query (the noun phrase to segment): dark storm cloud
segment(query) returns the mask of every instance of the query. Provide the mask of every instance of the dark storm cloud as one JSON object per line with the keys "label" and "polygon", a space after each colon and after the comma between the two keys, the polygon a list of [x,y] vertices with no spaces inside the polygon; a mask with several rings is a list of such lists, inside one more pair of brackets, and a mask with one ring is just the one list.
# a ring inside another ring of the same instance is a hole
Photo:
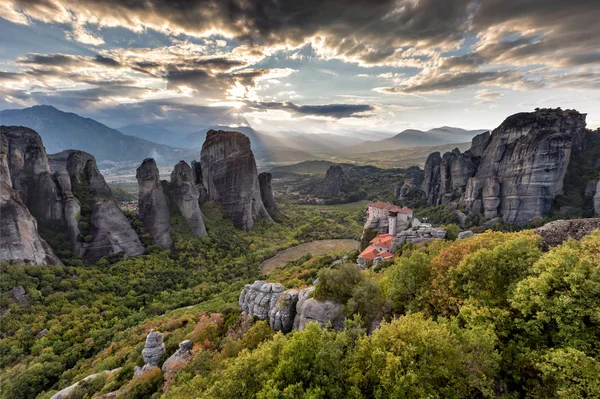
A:
{"label": "dark storm cloud", "polygon": [[116,60],[112,58],[103,56],[101,55],[96,55],[95,59],[94,57],[94,62],[98,64],[110,67],[118,67],[122,65]]}
{"label": "dark storm cloud", "polygon": [[336,104],[314,105],[299,105],[289,102],[250,102],[246,105],[253,109],[260,110],[266,110],[270,109],[275,110],[282,110],[291,112],[295,114],[309,116],[307,115],[329,117],[338,119],[350,117],[363,117],[359,114],[374,110],[374,106],[363,104]]}
{"label": "dark storm cloud", "polygon": [[38,54],[28,54],[24,57],[22,57],[17,60],[17,63],[21,64],[25,64],[45,66],[63,67],[64,66],[74,65],[80,62],[78,58],[73,56],[61,54],[50,54],[46,55]]}

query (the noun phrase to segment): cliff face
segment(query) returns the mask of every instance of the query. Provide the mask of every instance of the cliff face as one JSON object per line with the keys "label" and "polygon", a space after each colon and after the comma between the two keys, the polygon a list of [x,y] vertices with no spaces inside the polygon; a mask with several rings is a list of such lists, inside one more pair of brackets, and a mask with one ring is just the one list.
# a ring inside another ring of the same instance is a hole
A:
{"label": "cliff face", "polygon": [[37,222],[12,186],[11,175],[8,163],[9,142],[4,133],[4,127],[2,127],[2,134],[0,134],[0,216],[2,220],[0,224],[0,261],[20,265],[28,264],[37,265],[58,265],[62,264],[45,241],[38,235]]}
{"label": "cliff face", "polygon": [[44,146],[40,137],[34,130],[18,126],[2,126],[2,134],[7,140],[7,163],[11,173],[12,185],[35,218],[40,221],[63,221],[63,206],[59,191],[51,176],[49,163]]}
{"label": "cliff face", "polygon": [[[144,249],[135,231],[128,220],[118,207],[113,198],[111,190],[98,169],[95,159],[92,155],[82,151],[74,150],[69,150],[49,156],[51,167],[54,172],[54,178],[60,190],[64,206],[64,218],[72,243],[73,252],[83,257],[88,263],[93,264],[103,257],[122,252],[127,256],[135,256],[143,253]],[[82,201],[90,201],[91,213],[89,223],[89,234],[93,237],[89,243],[81,243],[78,221],[81,208],[78,203]],[[88,188],[91,198],[82,198],[76,199],[72,191],[75,186],[84,186]]]}
{"label": "cliff face", "polygon": [[263,172],[258,175],[260,190],[262,201],[265,207],[268,212],[273,218],[277,218],[281,216],[281,213],[275,201],[273,194],[272,181],[272,177],[271,173]]}
{"label": "cliff face", "polygon": [[429,205],[438,205],[457,199],[464,205],[469,213],[477,213],[489,218],[499,215],[508,223],[523,224],[544,216],[550,209],[554,197],[561,192],[564,178],[572,151],[581,148],[585,127],[585,115],[575,111],[541,110],[531,113],[519,113],[508,118],[489,135],[485,133],[474,137],[471,149],[462,154],[456,150],[446,154],[442,159],[434,153],[428,158],[425,168],[425,180],[422,187]]}
{"label": "cliff face", "polygon": [[197,187],[194,183],[194,179],[191,167],[184,161],[180,161],[175,167],[171,175],[170,192],[172,198],[175,203],[186,220],[193,233],[200,238],[208,235],[203,221],[203,216],[199,206],[199,192]]}
{"label": "cliff face", "polygon": [[256,165],[253,153],[250,147],[250,140],[244,135],[237,132],[219,131],[209,130],[201,152],[201,172],[203,180],[203,185],[207,191],[208,199],[219,203],[236,228],[247,230],[251,230],[256,219],[263,218],[273,221],[264,206],[261,197]]}
{"label": "cliff face", "polygon": [[137,170],[136,176],[139,186],[139,216],[148,231],[152,236],[155,243],[164,248],[171,248],[172,244],[169,206],[159,178],[159,171],[153,158],[146,158]]}
{"label": "cliff face", "polygon": [[345,175],[341,166],[337,165],[333,165],[328,168],[325,178],[317,188],[316,187],[315,194],[318,196],[329,198],[334,197],[342,197],[343,194],[341,189],[343,185],[347,183],[347,179]]}

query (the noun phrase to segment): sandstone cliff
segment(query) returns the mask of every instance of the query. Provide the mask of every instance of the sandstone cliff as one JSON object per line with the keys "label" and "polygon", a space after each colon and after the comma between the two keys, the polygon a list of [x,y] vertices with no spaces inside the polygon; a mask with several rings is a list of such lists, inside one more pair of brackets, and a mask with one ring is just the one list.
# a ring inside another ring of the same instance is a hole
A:
{"label": "sandstone cliff", "polygon": [[37,222],[12,186],[11,176],[8,161],[9,142],[4,133],[3,127],[0,136],[0,261],[18,265],[30,264],[35,265],[58,265],[62,264],[45,241],[38,235]]}
{"label": "sandstone cliff", "polygon": [[180,161],[175,167],[171,174],[170,193],[172,199],[179,209],[194,234],[199,237],[207,236],[207,232],[204,223],[202,213],[199,206],[199,192],[197,187],[194,183],[193,173],[191,167],[184,161]]}
{"label": "sandstone cliff", "polygon": [[159,178],[159,171],[153,158],[148,158],[143,161],[141,165],[137,170],[136,176],[139,186],[139,216],[148,231],[152,236],[155,243],[164,248],[171,248],[173,242],[170,234],[171,228],[169,206]]}
{"label": "sandstone cliff", "polygon": [[321,183],[316,187],[315,192],[316,196],[329,198],[334,197],[343,197],[342,186],[347,183],[347,178],[344,173],[342,167],[338,165],[333,165],[328,168],[325,177]]}
{"label": "sandstone cliff", "polygon": [[263,204],[268,212],[274,219],[281,217],[281,213],[275,201],[273,193],[272,182],[272,177],[271,173],[263,172],[258,175],[259,180],[260,192]]}
{"label": "sandstone cliff", "polygon": [[203,181],[209,199],[218,202],[237,228],[245,230],[251,230],[256,220],[262,218],[273,221],[262,202],[255,160],[248,137],[238,132],[217,131],[209,130],[201,152],[201,170]]}
{"label": "sandstone cliff", "polygon": [[425,180],[422,187],[429,205],[445,204],[455,200],[464,205],[468,213],[476,213],[488,218],[500,215],[508,223],[523,224],[542,217],[549,211],[555,196],[561,192],[565,175],[572,151],[580,149],[585,131],[585,115],[571,110],[543,109],[535,112],[512,115],[490,134],[484,132],[473,139],[471,149],[461,154],[457,149],[440,157],[439,153],[430,154],[425,165]]}

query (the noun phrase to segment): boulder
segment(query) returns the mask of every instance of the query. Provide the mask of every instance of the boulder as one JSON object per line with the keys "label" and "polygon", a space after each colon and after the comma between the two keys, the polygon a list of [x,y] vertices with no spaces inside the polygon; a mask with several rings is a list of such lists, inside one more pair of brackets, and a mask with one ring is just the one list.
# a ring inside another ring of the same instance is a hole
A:
{"label": "boulder", "polygon": [[279,298],[284,291],[284,288],[282,284],[272,283],[268,283],[264,281],[256,281],[252,284],[247,284],[240,295],[239,299],[239,303],[243,311],[247,312],[250,316],[255,316],[261,320],[267,320],[271,311],[276,305]]}
{"label": "boulder", "polygon": [[44,328],[36,334],[35,338],[37,339],[41,338],[45,336],[49,333],[49,330],[46,328]]}
{"label": "boulder", "polygon": [[296,314],[293,328],[297,330],[304,330],[306,326],[309,322],[318,322],[321,327],[325,327],[330,322],[333,329],[338,330],[343,329],[345,320],[342,310],[343,305],[329,300],[322,302],[310,297],[314,290],[314,286],[300,291],[296,307]]}
{"label": "boulder", "polygon": [[93,374],[87,377],[86,377],[72,385],[65,388],[50,397],[50,399],[66,399],[70,398],[71,392],[82,382],[92,380],[97,377],[104,374],[111,375],[121,370],[121,367],[111,370],[105,370],[98,373]]}
{"label": "boulder", "polygon": [[262,218],[272,221],[271,217],[264,206],[261,196],[255,158],[250,146],[250,140],[244,134],[237,132],[208,130],[201,152],[201,168],[203,184],[207,191],[208,198],[219,203],[236,228],[244,230],[252,230],[255,221]]}
{"label": "boulder", "polygon": [[136,176],[139,187],[139,216],[148,232],[152,235],[154,242],[161,247],[168,249],[172,247],[173,242],[170,234],[171,230],[170,215],[167,199],[160,181],[158,168],[153,158],[146,158],[137,169]]}
{"label": "boulder", "polygon": [[156,366],[162,357],[165,351],[165,346],[163,342],[164,337],[162,333],[157,332],[152,328],[147,336],[144,349],[142,350],[142,354],[145,364],[151,366]]}
{"label": "boulder", "polygon": [[535,233],[541,236],[543,240],[542,245],[544,249],[559,245],[570,238],[578,240],[597,229],[600,229],[600,218],[591,218],[589,219],[582,219],[560,220],[549,223],[541,227],[534,229]]}
{"label": "boulder", "polygon": [[184,340],[179,345],[179,349],[164,362],[161,368],[164,375],[177,363],[182,362],[189,362],[192,358],[192,352],[193,342],[189,340]]}
{"label": "boulder", "polygon": [[276,219],[281,217],[281,213],[275,201],[273,193],[272,182],[272,177],[271,173],[263,172],[258,175],[261,196],[263,204],[268,212],[272,218]]}
{"label": "boulder", "polygon": [[474,235],[473,231],[469,230],[465,231],[463,231],[458,233],[458,239],[463,239],[471,237]]}
{"label": "boulder", "polygon": [[184,161],[180,161],[175,167],[171,174],[170,191],[170,196],[179,209],[181,213],[187,222],[194,235],[198,237],[203,237],[208,235],[204,224],[202,213],[199,206],[199,192],[197,187],[194,183],[194,179],[191,167]]}
{"label": "boulder", "polygon": [[269,321],[271,328],[275,331],[281,331],[286,334],[292,330],[296,313],[296,307],[298,299],[299,291],[291,289],[283,292],[278,298],[274,306],[269,310]]}

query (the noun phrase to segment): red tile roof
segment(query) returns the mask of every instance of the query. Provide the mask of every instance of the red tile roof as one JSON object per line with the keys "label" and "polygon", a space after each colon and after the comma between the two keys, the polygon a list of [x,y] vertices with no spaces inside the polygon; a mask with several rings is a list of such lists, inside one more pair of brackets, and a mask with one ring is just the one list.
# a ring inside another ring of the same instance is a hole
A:
{"label": "red tile roof", "polygon": [[392,253],[386,252],[382,252],[378,254],[384,259],[389,259],[394,257],[394,254]]}
{"label": "red tile roof", "polygon": [[377,202],[371,203],[370,202],[369,207],[372,207],[382,209],[387,209],[392,206],[392,204],[388,202],[383,202],[379,201],[381,202]]}
{"label": "red tile roof", "polygon": [[390,234],[381,234],[379,235],[378,235],[370,241],[370,245],[371,244],[385,248],[391,248],[392,240],[393,240],[395,236]]}
{"label": "red tile roof", "polygon": [[412,214],[413,212],[413,210],[404,206],[398,210],[398,213],[405,214]]}
{"label": "red tile roof", "polygon": [[387,210],[390,212],[392,212],[404,214],[412,214],[413,210],[404,206],[401,208],[388,202],[373,202],[375,203],[370,203],[369,206],[370,207]]}
{"label": "red tile roof", "polygon": [[359,254],[359,257],[361,257],[367,261],[371,261],[376,257],[380,254],[379,253],[376,248],[372,246],[368,246],[364,251]]}

